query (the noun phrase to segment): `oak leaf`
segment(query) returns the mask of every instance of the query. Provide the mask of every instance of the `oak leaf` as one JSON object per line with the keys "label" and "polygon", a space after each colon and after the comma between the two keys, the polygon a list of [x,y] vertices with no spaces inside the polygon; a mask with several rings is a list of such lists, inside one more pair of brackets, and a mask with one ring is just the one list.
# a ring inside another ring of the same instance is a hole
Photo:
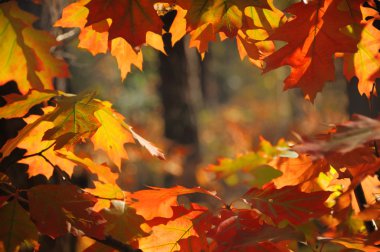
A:
{"label": "oak leaf", "polygon": [[55,26],[66,27],[76,27],[80,28],[79,42],[78,47],[89,50],[94,55],[100,53],[105,53],[109,51],[116,59],[120,70],[122,79],[124,79],[131,70],[131,66],[134,65],[141,70],[143,60],[142,53],[140,49],[132,46],[127,42],[125,38],[119,37],[112,39],[109,38],[109,33],[108,31],[112,22],[110,18],[100,21],[91,25],[86,25],[89,11],[85,6],[90,0],[84,0],[74,3],[73,3],[64,8],[62,18],[55,23]]}
{"label": "oak leaf", "polygon": [[128,159],[128,155],[124,147],[124,144],[129,143],[135,143],[134,138],[128,126],[124,126],[124,117],[111,109],[111,103],[105,103],[105,109],[100,109],[95,112],[95,117],[100,123],[100,127],[96,131],[91,138],[95,150],[99,149],[103,149],[107,154],[112,161],[120,168],[121,164],[121,159]]}
{"label": "oak leaf", "polygon": [[380,30],[376,29],[370,22],[367,22],[361,30],[360,28],[359,37],[359,42],[357,45],[357,51],[353,54],[345,54],[344,59],[344,73],[347,79],[350,80],[355,76],[359,79],[358,88],[360,94],[364,94],[369,98],[372,92],[374,92],[374,84],[377,78],[380,78],[380,56],[379,52],[380,48],[380,43],[378,42],[380,37]]}
{"label": "oak leaf", "polygon": [[[102,210],[101,213],[107,221],[105,232],[106,236],[110,236],[115,239],[125,243],[137,245],[137,239],[148,235],[141,227],[145,221],[144,218],[137,214],[136,215],[136,210],[126,205],[124,201],[114,200],[111,204],[111,208]],[[98,242],[88,247],[85,251],[113,251],[115,250]]]}
{"label": "oak leaf", "polygon": [[278,228],[262,221],[259,214],[255,211],[247,209],[222,209],[217,217],[212,220],[213,225],[212,229],[208,232],[208,236],[213,240],[214,250],[211,251],[252,251],[256,252],[263,251],[288,251],[287,244],[286,243],[282,244],[281,241],[284,241],[299,238],[300,236],[294,229],[289,226],[282,228]]}
{"label": "oak leaf", "polygon": [[[207,170],[215,173],[219,179],[222,178],[230,185],[234,185],[240,182],[247,182],[251,186],[260,187],[269,182],[273,179],[282,175],[282,172],[268,165],[268,159],[258,153],[252,152],[239,155],[234,159],[230,159],[226,158],[219,160],[217,165],[208,165]],[[238,172],[243,172],[243,181],[235,179],[236,176],[238,176]]]}
{"label": "oak leaf", "polygon": [[330,192],[318,191],[320,192],[305,193],[300,191],[297,186],[287,186],[280,189],[275,188],[274,184],[268,184],[261,189],[253,188],[248,191],[243,197],[253,208],[258,210],[265,215],[270,217],[274,223],[278,224],[285,220],[297,225],[305,222],[312,218],[316,218],[328,213],[329,209],[324,204],[324,203],[330,195]]}
{"label": "oak leaf", "polygon": [[0,118],[8,119],[13,118],[22,117],[27,114],[30,109],[34,106],[41,103],[46,101],[56,96],[58,94],[54,91],[44,90],[45,91],[31,90],[25,95],[12,94],[2,97],[6,100],[7,104],[1,108],[0,114]]}
{"label": "oak leaf", "polygon": [[285,89],[293,88],[297,87],[301,88],[306,97],[313,101],[317,93],[322,90],[323,85],[327,81],[334,80],[335,77],[333,55],[338,52],[345,53],[352,53],[356,51],[356,47],[357,41],[351,37],[344,34],[341,29],[352,23],[351,14],[349,10],[341,10],[339,7],[341,1],[337,0],[319,0],[310,2],[306,5],[302,2],[293,4],[284,11],[296,16],[278,28],[269,38],[271,40],[277,40],[286,41],[287,44],[266,58],[266,67],[264,73],[284,65],[289,65],[291,68],[291,73],[285,80]]}
{"label": "oak leaf", "polygon": [[77,27],[81,29],[79,37],[79,42],[78,47],[86,49],[91,53],[95,55],[99,53],[106,53],[108,50],[108,34],[109,24],[108,20],[103,20],[90,26],[86,26],[87,18],[89,11],[84,5],[90,1],[88,0],[81,0],[83,1],[76,2],[69,5],[63,9],[62,16],[59,20],[55,22],[54,26],[59,27],[65,27],[72,28]]}
{"label": "oak leaf", "polygon": [[320,173],[329,171],[330,167],[329,163],[322,159],[314,161],[304,154],[300,154],[297,158],[277,158],[270,162],[270,164],[277,169],[282,172],[282,175],[278,177],[273,179],[273,183],[275,184],[277,188],[281,188],[285,186],[295,186],[314,179],[317,178]]}
{"label": "oak leaf", "polygon": [[153,251],[157,252],[172,251],[201,251],[202,246],[199,241],[199,236],[197,232],[194,228],[193,220],[205,212],[205,208],[191,209],[186,211],[186,214],[183,215],[169,221],[165,224],[161,224],[153,227],[150,235],[146,237],[139,239],[139,247],[144,251]]}
{"label": "oak leaf", "polygon": [[203,57],[208,47],[208,43],[215,40],[218,33],[220,33],[227,37],[231,38],[236,36],[239,30],[243,28],[244,16],[245,9],[248,7],[253,8],[270,9],[271,7],[270,1],[239,1],[231,0],[227,1],[215,0],[210,1],[202,0],[187,1],[179,0],[181,1],[174,1],[183,8],[187,10],[186,19],[187,29],[190,34],[190,47],[196,47]]}
{"label": "oak leaf", "polygon": [[[164,160],[164,154],[156,147],[133,131],[131,127],[123,121],[123,117],[112,109],[110,102],[101,101],[94,98],[94,92],[90,93],[83,93],[75,96],[73,95],[62,93],[55,108],[45,109],[45,114],[26,125],[23,129],[19,131],[17,136],[7,141],[0,150],[3,155],[2,158],[9,156],[11,152],[23,142],[25,138],[32,137],[31,132],[42,124],[47,128],[49,123],[54,125],[44,132],[42,140],[46,143],[50,141],[54,144],[54,150],[58,150],[64,148],[69,149],[72,145],[90,138],[93,142],[96,149],[103,149],[112,161],[119,167],[122,158],[128,158],[124,149],[124,143],[133,143],[135,139],[153,155]],[[37,142],[32,143],[37,145]]]}
{"label": "oak leaf", "polygon": [[33,24],[37,18],[30,14],[20,9],[16,1],[10,1],[0,4],[0,30],[2,31],[0,35],[0,57],[2,60],[0,66],[0,86],[12,80],[16,81],[19,89],[22,94],[28,93],[29,89],[35,89],[40,90],[49,89],[53,89],[53,77],[68,77],[68,68],[65,62],[54,57],[50,52],[50,48],[54,47],[58,45],[52,35],[45,31],[34,29]]}
{"label": "oak leaf", "polygon": [[115,57],[118,64],[118,66],[120,70],[122,79],[124,79],[129,72],[131,72],[131,68],[133,64],[135,66],[142,71],[143,57],[141,50],[136,50],[123,38],[116,38],[111,41],[111,42],[110,41],[111,45],[110,53]]}
{"label": "oak leaf", "polygon": [[352,120],[335,126],[332,130],[325,134],[321,134],[313,139],[307,139],[302,143],[293,147],[294,150],[301,153],[306,153],[315,158],[320,158],[333,153],[338,153],[343,154],[348,153],[365,146],[366,143],[380,138],[380,121],[360,115],[355,115]]}
{"label": "oak leaf", "polygon": [[171,188],[164,188],[152,187],[148,190],[141,190],[133,193],[129,196],[127,201],[131,207],[135,208],[138,214],[143,216],[147,220],[151,220],[156,217],[161,217],[168,218],[172,217],[173,213],[172,206],[178,206],[177,199],[178,196],[183,195],[196,193],[200,193],[208,195],[218,199],[215,194],[199,187],[192,188],[188,188],[180,186],[176,186]]}
{"label": "oak leaf", "polygon": [[[283,172],[275,168],[271,162],[281,156],[288,155],[290,152],[288,145],[284,140],[281,140],[275,145],[262,138],[260,140],[260,145],[257,151],[237,155],[234,159],[224,158],[220,159],[216,165],[209,165],[205,170],[215,173],[217,177],[223,179],[230,185],[234,185],[240,182],[245,182],[252,186],[260,187],[269,182],[273,179],[281,176]],[[294,151],[293,154],[297,154]]]}
{"label": "oak leaf", "polygon": [[242,29],[238,31],[236,38],[238,51],[242,61],[246,57],[248,57],[249,61],[260,69],[264,68],[263,59],[274,52],[275,48],[274,43],[266,39],[275,31],[276,27],[277,28],[286,21],[286,17],[283,12],[279,10],[273,5],[273,1],[267,1],[267,3],[270,8],[265,8],[258,6],[250,6],[245,8],[244,12]]}
{"label": "oak leaf", "polygon": [[43,118],[44,121],[49,121],[53,123],[54,127],[45,132],[43,140],[56,140],[55,149],[59,149],[67,145],[71,145],[82,141],[82,139],[91,137],[101,125],[93,113],[102,108],[102,104],[94,99],[95,93],[91,92],[92,93],[84,93],[74,96],[63,96],[57,103],[57,107],[50,113],[46,114]]}
{"label": "oak leaf", "polygon": [[82,191],[77,187],[73,185],[39,185],[34,187],[33,187],[28,191],[29,205],[31,217],[40,232],[54,238],[67,234],[69,232],[79,236],[84,234],[98,239],[103,239],[104,237],[105,220],[100,214],[95,212],[91,209],[97,201],[95,197]]}
{"label": "oak leaf", "polygon": [[146,33],[149,31],[160,34],[162,29],[162,22],[153,6],[154,2],[150,0],[133,1],[122,0],[118,1],[93,0],[85,5],[89,10],[86,26],[91,25],[110,18],[112,22],[109,29],[109,39],[120,37],[124,38],[132,47],[140,46],[146,42]]}
{"label": "oak leaf", "polygon": [[127,192],[123,192],[119,186],[115,183],[103,183],[96,181],[94,181],[95,188],[87,188],[83,190],[97,197],[98,201],[93,208],[95,212],[96,211],[99,211],[106,208],[110,208],[112,201],[116,200],[123,201]]}
{"label": "oak leaf", "polygon": [[64,150],[59,150],[57,154],[58,156],[67,160],[85,169],[91,173],[96,175],[97,179],[96,180],[101,182],[104,183],[110,183],[115,184],[118,177],[118,174],[111,171],[111,169],[107,166],[103,164],[99,164],[95,163],[92,159],[84,157],[80,157],[69,151],[67,151],[63,149]]}
{"label": "oak leaf", "polygon": [[[60,156],[59,151],[55,151],[53,147],[55,140],[42,140],[45,132],[53,127],[53,123],[45,121],[43,121],[32,129],[27,136],[26,136],[18,143],[17,147],[22,148],[26,150],[24,156],[28,156],[18,162],[30,165],[27,172],[30,177],[35,176],[41,174],[48,178],[49,178],[53,175],[54,167],[51,165],[57,165],[70,176],[72,175],[75,164],[71,161],[67,159]],[[38,120],[39,116],[32,115],[24,119],[29,125]],[[42,155],[33,155],[40,153]],[[50,161],[48,163],[46,159]]]}

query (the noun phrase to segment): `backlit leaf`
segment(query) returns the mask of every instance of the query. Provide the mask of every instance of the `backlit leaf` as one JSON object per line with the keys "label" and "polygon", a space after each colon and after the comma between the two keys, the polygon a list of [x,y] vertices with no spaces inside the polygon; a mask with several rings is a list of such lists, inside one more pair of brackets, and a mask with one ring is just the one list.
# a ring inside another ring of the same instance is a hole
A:
{"label": "backlit leaf", "polygon": [[128,155],[124,147],[124,144],[129,143],[135,143],[134,138],[130,130],[124,126],[124,117],[111,109],[111,103],[105,103],[105,109],[100,109],[95,112],[95,118],[99,121],[101,126],[96,130],[95,134],[91,137],[91,141],[93,142],[95,150],[100,149],[104,150],[112,161],[120,168],[121,166],[121,159],[128,159]]}
{"label": "backlit leaf", "polygon": [[124,38],[132,47],[140,46],[146,42],[146,33],[149,31],[161,34],[162,22],[153,7],[154,2],[150,0],[135,1],[123,0],[116,1],[98,0],[91,0],[86,6],[89,10],[89,14],[87,18],[87,25],[91,25],[95,23],[99,22],[108,18],[112,19],[112,23],[109,30],[109,39],[120,37]]}
{"label": "backlit leaf", "polygon": [[30,90],[28,94],[24,95],[19,95],[13,94],[3,97],[7,102],[6,106],[1,107],[0,118],[5,118],[5,119],[21,117],[23,116],[34,106],[50,99],[51,98],[56,96],[58,94],[54,91],[47,91]]}
{"label": "backlit leaf", "polygon": [[168,218],[172,217],[173,213],[172,206],[177,206],[177,196],[195,193],[200,193],[208,195],[217,198],[214,194],[206,190],[199,187],[193,188],[188,188],[180,186],[169,188],[164,188],[152,187],[148,190],[142,190],[135,192],[129,196],[130,204],[133,208],[135,208],[138,214],[143,216],[147,220],[151,220],[156,217],[161,217]]}
{"label": "backlit leaf", "polygon": [[[53,175],[54,168],[50,163],[45,160],[45,158],[49,160],[53,165],[57,165],[69,175],[72,175],[75,164],[71,161],[66,159],[59,156],[58,152],[54,150],[54,140],[42,140],[43,137],[46,131],[50,129],[54,126],[52,122],[43,121],[32,129],[28,135],[26,136],[18,143],[17,147],[22,148],[26,150],[25,156],[35,154],[43,151],[42,156],[40,155],[31,156],[18,162],[30,165],[27,170],[29,177],[35,176],[41,174],[49,178]],[[33,122],[38,120],[39,116],[33,115],[23,120],[25,120],[28,124],[33,124]]]}
{"label": "backlit leaf", "polygon": [[286,41],[287,44],[269,56],[265,60],[267,64],[264,73],[284,65],[289,65],[291,68],[291,73],[285,80],[285,89],[297,87],[301,88],[305,96],[313,101],[317,93],[322,90],[324,83],[335,79],[333,55],[338,52],[347,53],[352,53],[356,51],[356,40],[342,33],[340,29],[352,23],[351,13],[347,10],[339,10],[340,0],[315,0],[305,5],[301,2],[293,4],[285,11],[296,16],[276,30],[268,39]]}
{"label": "backlit leaf", "polygon": [[58,45],[52,35],[45,31],[37,30],[33,27],[33,23],[36,21],[36,17],[20,9],[16,1],[9,1],[0,4],[0,58],[2,59],[0,65],[0,86],[12,80],[16,81],[19,89],[22,94],[28,93],[29,89],[35,89],[40,90],[49,89],[53,89],[53,77],[68,77],[68,72],[67,65],[63,60],[59,60],[52,56],[49,49]]}
{"label": "backlit leaf", "polygon": [[373,88],[376,78],[380,78],[380,53],[379,55],[380,45],[379,41],[380,37],[380,30],[376,29],[372,24],[368,22],[361,30],[360,36],[359,38],[360,40],[357,46],[357,52],[353,54],[346,54],[344,58],[344,73],[347,79],[349,80],[355,76],[359,79],[358,87],[360,94],[365,94],[369,97]]}
{"label": "backlit leaf", "polygon": [[116,200],[123,201],[125,197],[125,194],[116,183],[103,183],[96,181],[94,181],[95,188],[94,189],[90,188],[86,188],[83,190],[97,197],[98,201],[94,207],[92,208],[96,211],[100,211],[102,209],[106,208],[110,208],[111,202],[111,201]]}
{"label": "backlit leaf", "polygon": [[[200,237],[194,228],[194,225],[192,220],[202,214],[205,211],[201,209],[199,210],[191,210],[187,213],[175,219],[171,220],[165,224],[161,224],[153,227],[150,235],[139,240],[139,247],[144,251],[148,252],[185,251],[201,251],[196,248],[191,249],[194,242],[188,244],[189,240],[185,241],[181,247],[180,243],[181,241],[192,237],[196,238]],[[191,248],[186,249],[189,245]]]}

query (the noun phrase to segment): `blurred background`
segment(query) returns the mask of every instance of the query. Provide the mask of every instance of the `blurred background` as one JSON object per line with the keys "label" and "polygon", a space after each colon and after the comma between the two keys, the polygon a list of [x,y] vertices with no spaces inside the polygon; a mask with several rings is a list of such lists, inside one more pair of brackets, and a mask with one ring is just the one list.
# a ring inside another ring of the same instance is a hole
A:
{"label": "blurred background", "polygon": [[[181,40],[172,48],[167,48],[168,56],[147,46],[142,49],[144,57],[143,72],[133,67],[131,72],[123,82],[115,59],[109,54],[92,55],[87,51],[79,48],[76,36],[64,42],[62,47],[55,50],[55,54],[65,58],[70,65],[71,79],[56,80],[56,87],[75,94],[88,89],[97,90],[98,98],[110,101],[116,110],[124,115],[127,123],[134,127],[135,131],[163,150],[167,157],[167,161],[155,160],[142,148],[127,146],[130,158],[124,162],[119,184],[126,190],[137,190],[147,185],[154,186],[171,186],[177,184],[188,186],[200,185],[212,189],[224,190],[223,182],[216,182],[214,176],[203,169],[210,164],[216,164],[221,157],[231,158],[239,154],[258,149],[260,136],[274,144],[281,138],[292,141],[297,141],[297,135],[309,135],[328,128],[331,124],[343,122],[352,112],[349,107],[354,101],[348,102],[347,82],[342,75],[342,62],[339,58],[336,62],[336,81],[326,84],[322,94],[319,94],[313,104],[303,98],[301,91],[297,89],[283,91],[283,82],[290,70],[286,67],[262,75],[260,71],[247,60],[240,60],[234,39],[209,44],[209,50],[203,61],[194,48],[188,48],[188,36]],[[52,28],[52,24],[60,17],[62,8],[72,1],[60,0],[41,1],[42,5],[28,4],[20,0],[22,7],[40,17],[35,26],[51,31],[57,36],[68,31],[58,28]],[[98,162],[106,161],[103,153],[97,152],[93,154]],[[357,93],[356,85],[349,85],[349,93]],[[274,1],[277,6],[291,3],[291,1]],[[358,99],[364,100],[357,94]]]}
{"label": "blurred background", "polygon": [[87,89],[97,89],[99,98],[111,101],[115,109],[124,115],[128,124],[132,125],[137,132],[161,148],[167,156],[167,161],[154,160],[143,149],[129,148],[130,158],[124,165],[122,183],[129,190],[135,190],[143,185],[166,186],[177,184],[192,186],[199,184],[208,187],[213,178],[202,169],[222,157],[233,157],[237,154],[254,150],[258,147],[260,135],[274,144],[281,138],[295,140],[293,132],[302,135],[309,135],[328,128],[331,124],[341,122],[348,119],[346,81],[342,75],[342,61],[336,61],[337,77],[336,82],[327,84],[313,104],[305,100],[300,90],[296,89],[283,91],[283,82],[290,70],[285,67],[264,75],[247,60],[241,61],[237,52],[235,42],[231,40],[210,44],[210,49],[202,62],[195,49],[188,48],[187,38],[177,44],[168,57],[151,48],[143,48],[144,60],[143,73],[135,67],[123,82],[115,60],[111,55],[98,55],[94,57],[89,53],[76,47],[76,40],[67,46],[67,52],[70,56],[71,73],[70,88],[72,92],[77,93]]}

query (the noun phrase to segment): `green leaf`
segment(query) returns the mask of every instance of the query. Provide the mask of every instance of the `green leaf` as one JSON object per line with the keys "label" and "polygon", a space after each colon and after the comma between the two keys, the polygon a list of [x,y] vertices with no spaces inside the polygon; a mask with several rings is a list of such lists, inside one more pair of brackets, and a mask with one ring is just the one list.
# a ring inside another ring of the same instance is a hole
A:
{"label": "green leaf", "polygon": [[3,97],[7,102],[7,104],[1,108],[0,113],[0,118],[5,118],[5,119],[21,117],[23,116],[34,106],[48,100],[53,97],[57,95],[58,92],[45,90],[47,91],[30,90],[28,94],[24,95],[18,95],[14,94]]}

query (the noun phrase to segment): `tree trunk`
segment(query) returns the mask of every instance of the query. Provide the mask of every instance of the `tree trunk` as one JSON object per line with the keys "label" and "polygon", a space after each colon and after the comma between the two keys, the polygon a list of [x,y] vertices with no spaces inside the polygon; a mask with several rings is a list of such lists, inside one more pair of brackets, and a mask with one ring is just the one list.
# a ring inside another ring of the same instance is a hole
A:
{"label": "tree trunk", "polygon": [[[200,157],[198,131],[195,112],[191,97],[191,88],[189,84],[189,79],[187,65],[187,61],[183,39],[176,43],[173,48],[171,44],[171,34],[168,33],[163,35],[165,49],[168,55],[160,54],[160,65],[159,70],[161,79],[161,83],[159,87],[159,92],[162,100],[165,132],[165,136],[176,143],[181,145],[185,145],[190,149],[183,165],[183,175],[178,182],[186,186],[193,186],[196,184],[195,171],[196,166],[200,161]],[[168,185],[175,181],[167,181]]]}
{"label": "tree trunk", "polygon": [[[350,117],[354,114],[359,114],[364,115],[368,117],[377,118],[380,112],[380,97],[372,94],[369,99],[365,95],[361,95],[358,90],[358,80],[355,76],[347,84],[347,90],[349,101],[348,110]],[[364,210],[367,203],[372,201],[372,199],[366,199],[366,197],[362,186],[360,183],[354,190],[355,196],[357,200],[360,211]],[[366,221],[365,225],[368,232],[374,232],[377,228],[376,224],[373,220],[371,221]],[[380,81],[377,81],[373,88],[373,92],[379,88],[380,88]]]}

